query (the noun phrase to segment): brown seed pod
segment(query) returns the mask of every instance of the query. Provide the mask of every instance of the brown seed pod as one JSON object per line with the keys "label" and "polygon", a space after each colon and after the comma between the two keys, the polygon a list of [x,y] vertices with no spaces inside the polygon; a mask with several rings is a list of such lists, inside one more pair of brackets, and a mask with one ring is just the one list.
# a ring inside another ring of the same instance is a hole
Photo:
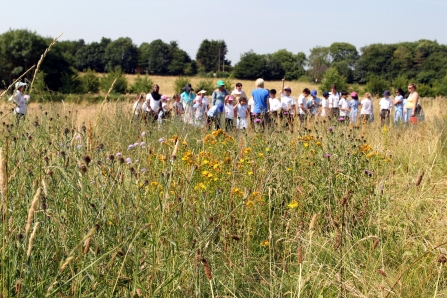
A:
{"label": "brown seed pod", "polygon": [[447,262],[447,258],[445,254],[441,254],[438,260],[439,263],[445,264]]}
{"label": "brown seed pod", "polygon": [[303,260],[302,248],[301,245],[298,249],[298,263],[301,264]]}
{"label": "brown seed pod", "polygon": [[382,270],[380,268],[378,271],[379,274],[385,277],[387,277],[386,273]]}
{"label": "brown seed pod", "polygon": [[208,263],[208,262],[205,258],[201,258],[203,259],[201,260],[204,267],[205,274],[208,280],[212,280],[212,274],[210,266]]}
{"label": "brown seed pod", "polygon": [[236,235],[233,235],[231,236],[233,240],[239,241],[240,239],[240,237]]}
{"label": "brown seed pod", "polygon": [[416,187],[418,187],[421,183],[425,173],[425,171],[422,171],[422,172],[418,177],[416,184]]}
{"label": "brown seed pod", "polygon": [[376,239],[374,242],[373,247],[373,249],[376,249],[380,241],[380,239]]}

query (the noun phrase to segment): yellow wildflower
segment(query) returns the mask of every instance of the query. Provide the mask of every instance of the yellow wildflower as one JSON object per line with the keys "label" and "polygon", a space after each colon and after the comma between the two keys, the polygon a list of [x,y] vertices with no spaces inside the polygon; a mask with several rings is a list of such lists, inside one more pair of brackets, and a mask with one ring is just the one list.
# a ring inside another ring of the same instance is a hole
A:
{"label": "yellow wildflower", "polygon": [[247,175],[253,175],[253,172],[251,171],[247,173],[249,174]]}
{"label": "yellow wildflower", "polygon": [[249,147],[247,148],[246,148],[243,150],[244,154],[247,154],[251,152],[253,150]]}
{"label": "yellow wildflower", "polygon": [[270,148],[268,146],[265,150],[266,152],[270,152]]}
{"label": "yellow wildflower", "polygon": [[249,207],[250,207],[254,206],[254,202],[250,200],[246,202],[246,206]]}
{"label": "yellow wildflower", "polygon": [[288,206],[290,209],[294,209],[298,207],[298,202],[295,200],[291,200],[293,201],[289,204],[288,205]]}
{"label": "yellow wildflower", "polygon": [[258,153],[258,157],[261,158],[265,157],[264,156],[264,154],[262,153]]}
{"label": "yellow wildflower", "polygon": [[305,142],[307,143],[304,143],[304,148],[308,148],[309,147],[309,143]]}
{"label": "yellow wildflower", "polygon": [[151,184],[151,186],[157,187],[159,184],[158,182],[154,181],[152,181]]}
{"label": "yellow wildflower", "polygon": [[260,245],[262,247],[268,247],[269,245],[269,241],[267,240],[265,240],[261,242]]}

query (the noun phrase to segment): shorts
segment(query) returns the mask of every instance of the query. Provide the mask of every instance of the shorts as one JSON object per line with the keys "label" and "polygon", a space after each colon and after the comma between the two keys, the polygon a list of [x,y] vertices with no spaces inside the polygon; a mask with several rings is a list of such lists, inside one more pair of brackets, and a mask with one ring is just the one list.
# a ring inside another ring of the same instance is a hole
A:
{"label": "shorts", "polygon": [[248,125],[247,118],[242,118],[238,117],[237,120],[237,129],[244,129],[248,128]]}

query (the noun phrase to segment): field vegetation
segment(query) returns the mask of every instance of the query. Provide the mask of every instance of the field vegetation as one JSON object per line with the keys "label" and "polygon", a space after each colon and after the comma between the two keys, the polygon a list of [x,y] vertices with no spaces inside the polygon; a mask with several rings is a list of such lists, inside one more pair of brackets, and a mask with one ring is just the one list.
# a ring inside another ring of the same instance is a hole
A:
{"label": "field vegetation", "polygon": [[[279,124],[266,131],[228,132],[199,129],[174,120],[165,121],[161,126],[131,122],[131,103],[125,101],[103,102],[97,105],[50,103],[32,103],[26,120],[18,125],[8,106],[1,105],[0,148],[0,186],[2,202],[1,291],[4,297],[264,297],[441,297],[447,296],[446,261],[446,193],[447,105],[443,99],[423,99],[427,120],[414,126],[380,127],[379,120],[366,127],[356,129],[344,124],[320,120],[308,123],[305,128],[296,125],[294,134]],[[157,80],[163,93],[172,93],[172,82]],[[296,83],[291,88],[298,91],[302,86]]]}

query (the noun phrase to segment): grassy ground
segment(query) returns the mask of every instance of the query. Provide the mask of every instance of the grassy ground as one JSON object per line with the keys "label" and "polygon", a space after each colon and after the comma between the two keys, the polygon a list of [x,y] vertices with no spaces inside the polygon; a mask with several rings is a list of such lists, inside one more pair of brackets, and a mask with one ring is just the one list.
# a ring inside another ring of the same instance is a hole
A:
{"label": "grassy ground", "polygon": [[[352,129],[345,125],[327,122],[309,123],[306,129],[296,126],[293,134],[279,126],[267,132],[249,132],[245,134],[204,131],[175,121],[157,125],[131,124],[130,103],[118,102],[101,105],[32,104],[27,119],[18,126],[6,106],[2,106],[0,181],[2,200],[2,261],[0,286],[4,297],[74,297],[186,297],[445,297],[447,293],[445,261],[446,247],[446,142],[447,106],[442,99],[422,101],[428,120],[418,125],[381,128],[378,121],[363,129]],[[159,80],[163,92],[165,83]]]}

